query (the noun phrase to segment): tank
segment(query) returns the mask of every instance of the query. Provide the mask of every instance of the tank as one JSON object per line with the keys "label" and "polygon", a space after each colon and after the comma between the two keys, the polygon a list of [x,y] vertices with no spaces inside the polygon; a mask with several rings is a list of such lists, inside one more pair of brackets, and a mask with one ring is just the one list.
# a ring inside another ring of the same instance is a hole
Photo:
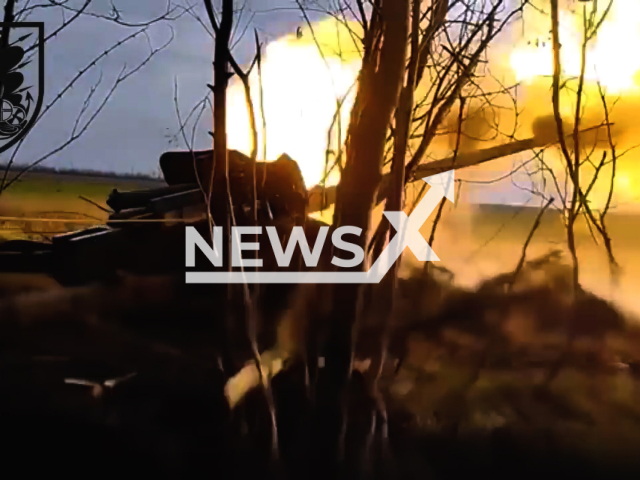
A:
{"label": "tank", "polygon": [[[113,190],[106,201],[112,212],[105,224],[55,236],[49,241],[12,240],[0,244],[0,273],[36,273],[49,275],[66,287],[111,279],[123,272],[139,275],[183,274],[185,270],[185,225],[194,226],[204,238],[208,238],[211,223],[224,226],[225,236],[230,231],[226,222],[227,205],[232,204],[232,220],[236,226],[275,226],[282,241],[293,226],[303,226],[310,244],[314,242],[320,227],[326,224],[307,216],[308,194],[298,163],[285,154],[271,162],[255,162],[241,152],[228,150],[228,174],[226,178],[212,180],[213,150],[197,151],[169,151],[161,155],[159,163],[166,185],[159,188],[129,191]],[[261,255],[264,269],[277,268],[267,235],[261,235]],[[211,265],[202,264],[204,257],[196,260],[200,268],[214,270]]]}

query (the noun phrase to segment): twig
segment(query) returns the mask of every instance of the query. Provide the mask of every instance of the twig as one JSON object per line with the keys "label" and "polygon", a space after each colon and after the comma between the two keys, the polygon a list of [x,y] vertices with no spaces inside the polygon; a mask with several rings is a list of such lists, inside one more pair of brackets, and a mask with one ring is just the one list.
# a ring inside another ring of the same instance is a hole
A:
{"label": "twig", "polygon": [[[259,92],[259,102],[262,125],[262,139],[263,161],[267,161],[267,128],[266,115],[264,103],[264,97],[262,73],[262,54],[259,41],[258,32],[254,29],[254,34],[257,53],[256,59],[258,76]],[[266,171],[263,180],[263,188],[266,181]]]}
{"label": "twig", "polygon": [[113,213],[112,211],[100,205],[92,200],[85,197],[79,194],[78,198],[86,202],[91,204],[104,212],[109,214]]}
{"label": "twig", "polygon": [[515,283],[516,280],[525,263],[526,259],[526,253],[529,245],[536,231],[539,227],[543,216],[549,206],[553,203],[554,199],[552,196],[543,207],[538,214],[530,231],[523,245],[521,255],[518,263],[512,275],[511,281],[509,283],[508,288],[511,289]]}
{"label": "twig", "polygon": [[[436,214],[429,238],[428,242],[429,246],[433,247],[433,243],[435,239],[435,234],[441,218],[445,203],[446,203],[447,199],[443,198],[440,203]],[[428,274],[431,262],[427,261],[424,265],[424,272]]]}

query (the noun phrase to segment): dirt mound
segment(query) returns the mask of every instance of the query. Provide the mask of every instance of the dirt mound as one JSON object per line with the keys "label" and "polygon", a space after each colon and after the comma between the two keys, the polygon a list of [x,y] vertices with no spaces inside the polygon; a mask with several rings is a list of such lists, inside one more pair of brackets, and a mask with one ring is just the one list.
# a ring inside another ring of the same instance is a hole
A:
{"label": "dirt mound", "polygon": [[[458,288],[447,270],[416,271],[398,284],[390,353],[404,359],[399,368],[385,370],[379,384],[386,408],[387,428],[378,403],[369,390],[364,376],[355,371],[349,393],[348,425],[346,440],[349,473],[379,472],[378,478],[412,478],[429,470],[443,478],[457,478],[464,471],[454,457],[495,478],[544,474],[559,466],[574,472],[590,461],[590,473],[626,463],[640,448],[640,411],[634,401],[640,388],[637,378],[638,345],[635,327],[607,302],[587,292],[574,301],[561,257],[526,263],[515,279],[506,275],[488,280],[475,291]],[[110,283],[64,288],[26,281],[25,292],[0,300],[0,330],[3,343],[3,424],[12,432],[27,424],[32,435],[51,435],[59,426],[50,419],[58,416],[76,424],[75,429],[114,453],[118,443],[135,452],[142,469],[161,465],[165,472],[184,473],[198,467],[255,474],[269,470],[270,415],[261,388],[250,390],[229,415],[215,353],[226,332],[215,312],[227,293],[210,288],[192,291],[174,277],[124,276]],[[304,365],[292,363],[273,378],[281,464],[296,478],[313,478],[312,469],[323,463],[322,423],[334,420],[317,416],[307,396]],[[262,313],[271,308],[272,323],[263,323],[263,350],[275,342],[278,321],[287,306],[287,295],[296,298],[303,290],[263,291]],[[297,298],[303,311],[327,304],[326,297]],[[236,316],[238,351],[247,344],[242,315]],[[363,322],[361,333],[379,333],[378,324]],[[473,460],[484,454],[494,455],[489,463]],[[550,371],[557,371],[552,382],[546,381]]]}

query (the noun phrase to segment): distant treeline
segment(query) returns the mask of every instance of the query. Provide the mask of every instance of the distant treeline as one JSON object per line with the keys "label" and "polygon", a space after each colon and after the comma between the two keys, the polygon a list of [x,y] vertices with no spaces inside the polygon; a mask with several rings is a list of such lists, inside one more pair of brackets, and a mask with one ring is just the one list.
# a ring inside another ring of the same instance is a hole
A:
{"label": "distant treeline", "polygon": [[[517,215],[520,217],[526,217],[537,216],[540,211],[541,207],[532,205],[517,205],[497,204],[479,203],[475,205],[479,214],[503,215],[506,216]],[[608,213],[609,216],[630,216],[636,218],[638,217],[638,213],[634,211],[621,212],[616,208],[612,208]],[[545,212],[544,217],[547,218],[561,218],[561,211],[551,208]],[[597,216],[599,214],[599,210],[593,207],[592,210]]]}
{"label": "distant treeline", "polygon": [[[516,205],[484,203],[479,203],[475,206],[480,214],[506,214],[511,215],[522,212],[525,216],[533,213],[538,214],[541,208],[540,206],[528,205]],[[544,215],[550,214],[554,216],[560,212],[550,209]]]}
{"label": "distant treeline", "polygon": [[[94,177],[111,178],[126,180],[141,180],[162,181],[160,173],[155,174],[141,173],[123,173],[86,169],[60,168],[41,166],[35,166],[28,171],[34,173],[58,175],[68,175]],[[24,168],[23,166],[13,165],[9,174],[9,177],[16,173]],[[7,164],[0,164],[0,172],[4,172],[7,168]]]}

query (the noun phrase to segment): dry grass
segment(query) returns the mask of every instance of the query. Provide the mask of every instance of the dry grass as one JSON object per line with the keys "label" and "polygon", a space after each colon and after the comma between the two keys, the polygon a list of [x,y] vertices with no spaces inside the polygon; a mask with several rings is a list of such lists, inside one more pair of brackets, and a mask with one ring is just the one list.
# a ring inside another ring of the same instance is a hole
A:
{"label": "dry grass", "polygon": [[[547,390],[540,387],[546,366],[529,365],[525,362],[489,364],[481,370],[478,380],[471,384],[483,344],[483,334],[465,331],[463,323],[450,323],[430,334],[411,334],[408,338],[408,356],[397,376],[386,374],[382,385],[391,409],[404,412],[411,420],[413,428],[421,433],[461,439],[479,433],[490,436],[506,430],[515,435],[529,435],[535,431],[549,432],[556,444],[594,458],[610,454],[637,453],[640,448],[640,409],[636,401],[640,387],[632,369],[605,365],[595,366],[577,361],[593,347],[587,343]],[[20,349],[15,343],[13,350],[38,355],[79,355],[95,361],[103,357],[106,364],[122,365],[128,362],[149,368],[155,359],[170,367],[176,359],[187,352],[191,358],[215,358],[210,350],[200,356],[188,349],[195,344],[207,344],[213,338],[188,326],[193,317],[183,308],[182,316],[170,307],[182,298],[174,291],[179,285],[158,279],[159,283],[131,279],[120,286],[86,287],[32,295],[0,304],[0,319],[4,320],[3,340],[21,339]],[[110,413],[151,450],[166,437],[168,444],[161,447],[181,458],[170,442],[183,445],[185,435],[194,435],[193,445],[199,445],[197,421],[184,413],[196,409],[190,404],[177,408],[154,389],[137,396],[124,392]],[[66,403],[68,385],[43,389],[56,400],[54,412],[79,417],[75,404]],[[539,347],[537,335],[523,335],[521,331],[536,332],[537,320],[534,314],[528,323],[510,327],[511,339],[532,340],[528,355]],[[613,333],[608,348],[613,352],[636,350],[627,346],[637,338],[623,329]],[[176,353],[169,355],[132,339],[147,340],[146,331]],[[550,334],[553,346],[547,363],[560,353],[564,343],[561,329]],[[20,334],[6,315],[19,309],[29,316],[21,321],[26,330]],[[280,403],[282,422],[301,414],[295,403]],[[151,414],[163,405],[162,413],[181,427],[178,434]],[[76,400],[88,412],[104,400],[94,398],[88,388],[82,401]],[[128,338],[124,331],[103,328],[109,320],[121,327],[129,326],[128,322],[139,323]],[[34,364],[29,367],[37,382],[49,383],[41,367]],[[125,417],[134,408],[149,413],[145,425],[135,416]],[[28,393],[17,393],[5,387],[5,395],[27,403]],[[468,315],[482,322],[481,312],[469,311]],[[280,400],[294,389],[285,385]],[[201,380],[196,389],[204,390],[208,382]],[[167,327],[162,336],[158,326],[161,321]],[[198,411],[200,416],[211,409],[210,405]],[[425,450],[420,454],[425,458],[432,454]],[[460,478],[450,473],[441,478]],[[219,427],[207,424],[214,433]],[[252,415],[259,416],[259,411],[249,410]],[[197,395],[188,400],[197,404]],[[6,372],[16,373],[5,364]],[[425,295],[417,288],[414,295]],[[39,289],[43,286],[36,283],[32,288]],[[396,453],[402,459],[405,451]],[[411,297],[408,302],[418,305]]]}

